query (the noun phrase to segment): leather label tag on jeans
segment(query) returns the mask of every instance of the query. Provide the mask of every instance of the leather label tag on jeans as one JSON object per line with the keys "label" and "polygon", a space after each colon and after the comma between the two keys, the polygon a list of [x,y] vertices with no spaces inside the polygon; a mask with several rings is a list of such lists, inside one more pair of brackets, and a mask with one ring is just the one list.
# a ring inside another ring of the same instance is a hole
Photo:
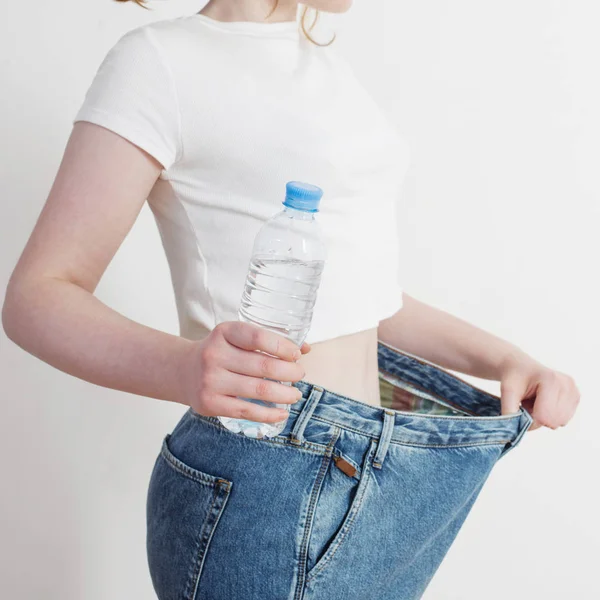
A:
{"label": "leather label tag on jeans", "polygon": [[334,460],[337,467],[348,476],[352,477],[356,474],[357,470],[356,468],[343,458],[338,456],[334,456]]}

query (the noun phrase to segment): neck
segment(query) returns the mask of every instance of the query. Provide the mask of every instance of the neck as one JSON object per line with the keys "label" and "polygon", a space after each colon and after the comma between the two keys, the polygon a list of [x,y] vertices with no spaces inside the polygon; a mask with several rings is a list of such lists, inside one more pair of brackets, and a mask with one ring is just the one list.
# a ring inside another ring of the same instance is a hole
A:
{"label": "neck", "polygon": [[240,21],[273,22],[292,21],[296,19],[298,3],[298,0],[210,0],[199,13],[211,18],[222,21]]}

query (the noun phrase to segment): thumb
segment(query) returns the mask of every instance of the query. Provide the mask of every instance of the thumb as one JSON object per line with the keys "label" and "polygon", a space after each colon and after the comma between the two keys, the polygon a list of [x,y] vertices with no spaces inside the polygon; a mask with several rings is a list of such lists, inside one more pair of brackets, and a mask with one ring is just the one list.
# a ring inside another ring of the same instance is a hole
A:
{"label": "thumb", "polygon": [[521,402],[527,391],[527,380],[522,374],[515,373],[506,377],[501,380],[501,414],[503,415],[517,413],[521,405]]}

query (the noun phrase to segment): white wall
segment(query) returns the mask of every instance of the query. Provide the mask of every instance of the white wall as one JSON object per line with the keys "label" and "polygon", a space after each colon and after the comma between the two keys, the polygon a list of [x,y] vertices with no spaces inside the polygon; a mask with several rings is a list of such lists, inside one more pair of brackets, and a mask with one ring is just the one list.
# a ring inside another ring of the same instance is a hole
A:
{"label": "white wall", "polygon": [[[600,551],[598,511],[599,405],[594,380],[599,352],[598,269],[600,94],[597,71],[600,7],[592,0],[509,0],[494,3],[471,0],[414,2],[356,0],[350,12],[329,21],[362,80],[410,141],[413,159],[401,198],[402,274],[407,292],[513,341],[540,360],[575,377],[583,394],[578,413],[568,427],[553,431],[544,428],[527,434],[518,449],[499,462],[425,596],[428,600],[593,598],[600,595],[596,564]],[[24,352],[1,335],[3,489],[0,498],[0,571],[2,595],[14,599],[96,600],[153,597],[144,551],[146,483],[162,438],[184,412],[181,407],[96,386],[66,375]],[[203,2],[162,2],[151,12],[105,0],[55,0],[47,3],[9,3],[0,27],[2,183],[0,281],[5,285],[46,198],[64,150],[73,117],[103,55],[120,34],[144,22],[199,11]],[[114,308],[146,325],[177,333],[176,315],[168,271],[151,213],[146,207],[98,287],[97,296]],[[494,382],[477,382],[491,391],[499,391]]]}

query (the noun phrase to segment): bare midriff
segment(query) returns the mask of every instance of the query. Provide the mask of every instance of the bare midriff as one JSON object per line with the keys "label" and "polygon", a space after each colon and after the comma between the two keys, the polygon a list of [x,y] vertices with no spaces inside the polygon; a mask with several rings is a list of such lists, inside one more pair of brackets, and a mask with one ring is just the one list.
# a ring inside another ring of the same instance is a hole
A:
{"label": "bare midriff", "polygon": [[372,405],[381,406],[377,356],[378,328],[374,328],[312,344],[311,351],[300,358],[298,362],[304,366],[306,373],[303,380],[318,385],[332,392]]}
{"label": "bare midriff", "polygon": [[[306,370],[303,380],[320,386],[328,390],[361,402],[377,406],[381,406],[377,351],[378,337],[378,328],[372,328],[321,342],[312,343],[310,352],[302,356],[298,361]],[[200,340],[207,336],[210,331],[195,323],[193,328],[187,329],[185,338]]]}

